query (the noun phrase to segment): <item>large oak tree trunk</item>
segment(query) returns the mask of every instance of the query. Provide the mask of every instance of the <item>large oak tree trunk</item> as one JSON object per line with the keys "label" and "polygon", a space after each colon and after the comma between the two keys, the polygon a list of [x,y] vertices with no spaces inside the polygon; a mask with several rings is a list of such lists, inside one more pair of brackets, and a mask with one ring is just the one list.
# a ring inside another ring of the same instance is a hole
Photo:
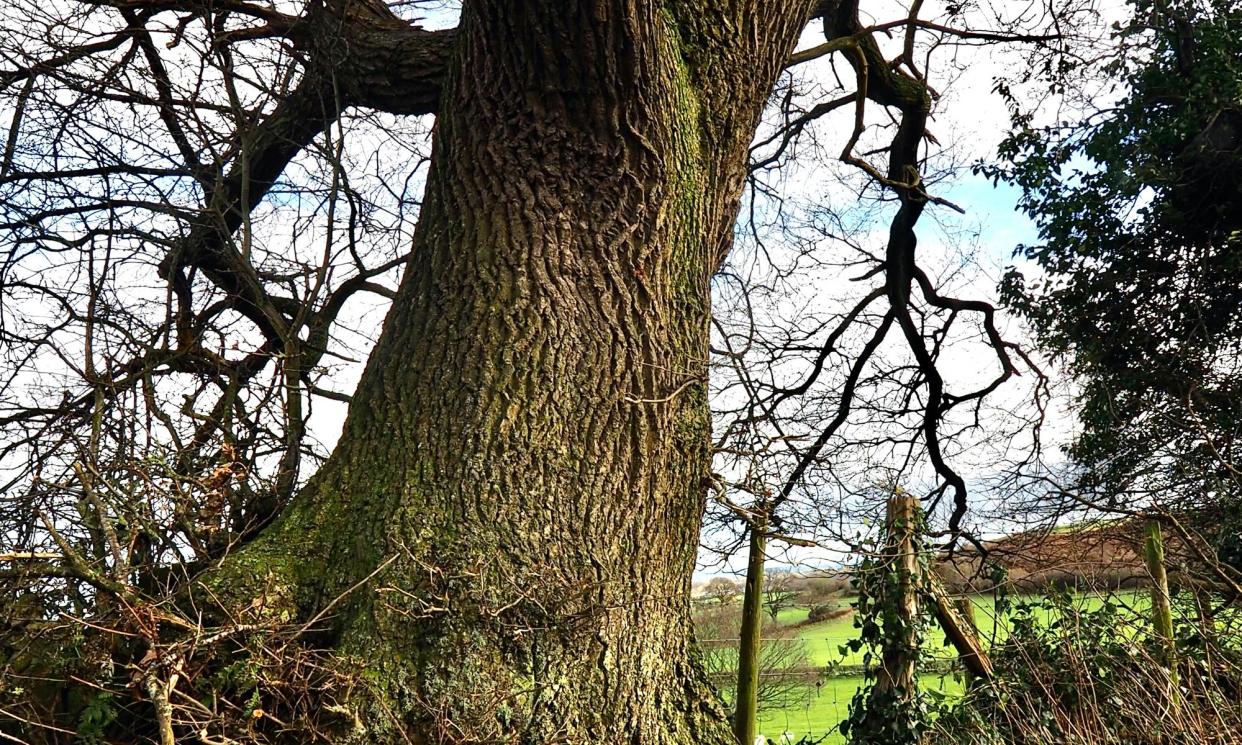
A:
{"label": "large oak tree trunk", "polygon": [[331,460],[280,519],[209,581],[244,602],[261,586],[265,605],[312,613],[382,566],[369,583],[332,606],[332,645],[365,668],[371,691],[358,705],[365,741],[729,743],[725,718],[694,659],[687,599],[710,460],[706,383],[710,277],[728,248],[750,138],[765,98],[809,13],[809,3],[502,2],[467,2],[454,61],[441,99],[431,168],[412,258]]}

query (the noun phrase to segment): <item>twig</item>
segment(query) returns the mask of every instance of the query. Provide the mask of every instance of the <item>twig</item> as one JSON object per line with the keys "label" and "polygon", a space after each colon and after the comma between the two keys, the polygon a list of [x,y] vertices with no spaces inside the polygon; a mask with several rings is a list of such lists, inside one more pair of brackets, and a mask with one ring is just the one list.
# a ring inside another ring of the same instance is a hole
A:
{"label": "twig", "polygon": [[11,562],[33,560],[56,560],[63,559],[62,554],[51,552],[40,552],[32,551],[30,552],[18,552],[0,553],[0,562]]}
{"label": "twig", "polygon": [[702,378],[696,376],[686,381],[679,386],[666,396],[661,398],[647,399],[640,398],[630,395],[625,396],[624,400],[629,403],[636,404],[650,403],[651,404],[669,402],[692,385],[696,383],[702,382]]}
{"label": "twig", "polygon": [[382,563],[366,576],[345,590],[327,604],[313,617],[304,624],[290,637],[290,641],[297,638],[325,616],[331,608],[355,590],[365,584],[394,562],[400,554],[395,554]]}

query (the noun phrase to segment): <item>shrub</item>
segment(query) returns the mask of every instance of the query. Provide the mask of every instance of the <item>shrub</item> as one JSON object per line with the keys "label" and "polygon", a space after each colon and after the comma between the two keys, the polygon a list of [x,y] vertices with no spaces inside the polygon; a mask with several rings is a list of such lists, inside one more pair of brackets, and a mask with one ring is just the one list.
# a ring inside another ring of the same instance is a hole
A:
{"label": "shrub", "polygon": [[[791,628],[769,623],[762,629],[759,661],[760,681],[758,693],[759,711],[773,711],[786,709],[803,703],[817,671],[812,667],[807,646]],[[704,670],[720,694],[725,704],[732,708],[736,684],[741,613],[738,604],[728,606],[710,605],[697,609],[693,618]]]}
{"label": "shrub", "polygon": [[839,617],[849,612],[847,608],[843,607],[838,604],[829,602],[830,603],[818,603],[811,606],[808,615],[808,622],[815,623]]}

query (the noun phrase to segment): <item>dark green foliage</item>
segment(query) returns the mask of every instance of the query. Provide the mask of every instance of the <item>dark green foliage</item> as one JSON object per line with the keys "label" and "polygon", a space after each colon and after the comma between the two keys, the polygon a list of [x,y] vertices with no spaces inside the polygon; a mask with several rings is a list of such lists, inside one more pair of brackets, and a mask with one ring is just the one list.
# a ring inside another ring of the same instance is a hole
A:
{"label": "dark green foliage", "polygon": [[1080,415],[1084,428],[1071,453],[1089,471],[1083,485],[1113,496],[1133,489],[1158,487],[1167,497],[1183,496],[1200,506],[1229,488],[1242,402],[1242,180],[1242,7],[1238,0],[1132,0],[1130,22],[1114,27],[1119,53],[1103,71],[1115,81],[1121,100],[1070,124],[1035,129],[1029,117],[1017,116],[1018,130],[1001,146],[1001,166],[981,166],[982,173],[1022,188],[1020,207],[1038,223],[1040,243],[1019,247],[1016,254],[1038,265],[1037,277],[1011,267],[1002,284],[1003,301],[1033,322],[1043,348],[1063,361],[1081,384]]}
{"label": "dark green foliage", "polygon": [[85,745],[97,745],[106,742],[104,735],[107,728],[117,717],[118,713],[115,706],[113,693],[101,692],[93,696],[82,710],[79,716],[77,724],[77,741]]}

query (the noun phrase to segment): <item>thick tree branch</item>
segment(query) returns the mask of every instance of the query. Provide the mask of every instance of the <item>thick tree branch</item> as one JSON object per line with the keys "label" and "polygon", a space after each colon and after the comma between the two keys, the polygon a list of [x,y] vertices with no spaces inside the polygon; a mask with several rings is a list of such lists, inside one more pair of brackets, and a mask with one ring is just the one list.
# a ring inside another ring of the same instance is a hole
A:
{"label": "thick tree branch", "polygon": [[253,131],[237,133],[238,157],[220,185],[215,189],[201,219],[184,242],[161,263],[160,275],[173,283],[182,267],[197,267],[239,305],[236,309],[253,322],[270,341],[286,339],[288,322],[298,314],[297,302],[269,294],[244,257],[232,245],[232,236],[242,225],[247,214],[259,205],[290,161],[349,106],[357,106],[401,114],[425,114],[435,112],[442,77],[456,36],[454,31],[429,32],[409,26],[380,3],[353,2],[315,9],[289,33],[294,42],[311,55],[306,76]]}

